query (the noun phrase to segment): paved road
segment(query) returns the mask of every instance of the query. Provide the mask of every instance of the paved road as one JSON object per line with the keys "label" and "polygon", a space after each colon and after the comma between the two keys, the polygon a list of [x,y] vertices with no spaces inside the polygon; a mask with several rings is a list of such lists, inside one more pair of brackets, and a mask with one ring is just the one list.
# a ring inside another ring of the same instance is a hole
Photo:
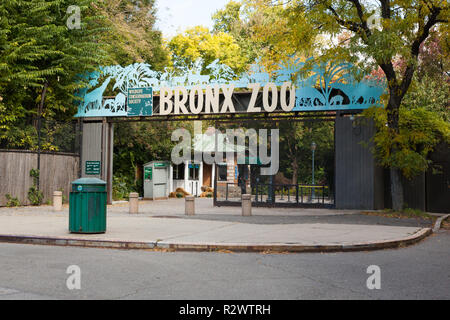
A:
{"label": "paved road", "polygon": [[[446,230],[430,237],[418,244],[406,248],[369,252],[317,254],[279,254],[215,253],[129,251],[9,244],[0,244],[0,299],[40,299],[44,298],[73,299],[440,299],[450,299],[450,231]],[[81,290],[71,290],[66,288],[66,270],[69,265],[78,265],[81,269]],[[365,286],[368,275],[365,271],[369,265],[378,265],[381,269],[381,290],[370,290]]]}

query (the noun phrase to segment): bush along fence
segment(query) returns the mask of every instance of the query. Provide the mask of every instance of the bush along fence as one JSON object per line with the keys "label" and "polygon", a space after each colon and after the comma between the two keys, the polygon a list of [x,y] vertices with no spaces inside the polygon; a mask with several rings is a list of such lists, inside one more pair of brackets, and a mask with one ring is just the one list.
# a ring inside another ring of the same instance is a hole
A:
{"label": "bush along fence", "polygon": [[18,150],[0,150],[0,206],[34,205],[38,205],[42,203],[50,203],[52,199],[52,195],[54,191],[63,191],[63,196],[67,199],[70,188],[70,183],[79,177],[79,155],[71,153],[40,153],[40,170],[37,170],[38,152],[34,151]]}

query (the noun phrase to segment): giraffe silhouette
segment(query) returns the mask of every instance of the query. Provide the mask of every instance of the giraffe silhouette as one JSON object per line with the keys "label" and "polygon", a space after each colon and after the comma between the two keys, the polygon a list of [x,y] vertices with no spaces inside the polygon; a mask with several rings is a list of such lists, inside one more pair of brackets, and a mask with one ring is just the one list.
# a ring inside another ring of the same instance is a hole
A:
{"label": "giraffe silhouette", "polygon": [[108,77],[100,87],[93,90],[85,95],[84,98],[82,109],[85,113],[86,112],[92,109],[100,109],[102,106],[102,102],[103,94],[106,88],[111,80],[111,77]]}

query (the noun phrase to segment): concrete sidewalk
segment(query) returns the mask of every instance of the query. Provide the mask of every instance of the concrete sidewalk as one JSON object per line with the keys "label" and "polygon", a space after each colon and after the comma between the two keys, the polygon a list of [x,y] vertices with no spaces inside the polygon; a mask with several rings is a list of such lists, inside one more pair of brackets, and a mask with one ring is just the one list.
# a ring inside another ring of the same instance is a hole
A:
{"label": "concrete sidewalk", "polygon": [[[161,217],[174,216],[184,216],[185,210],[185,199],[169,198],[171,199],[153,201],[149,200],[139,201],[139,216],[157,216]],[[254,216],[271,216],[275,215],[284,216],[329,216],[357,214],[361,211],[358,210],[339,210],[321,209],[299,208],[279,208],[253,207],[252,210]],[[241,212],[240,207],[213,207],[213,199],[209,198],[195,198],[195,207],[196,215],[219,215],[240,216]],[[51,206],[42,205],[38,207],[29,206],[25,207],[12,208],[0,207],[0,215],[7,214],[54,215],[53,211]],[[118,201],[112,205],[108,205],[108,216],[128,216],[128,201]],[[68,214],[68,204],[63,205],[63,212]]]}
{"label": "concrete sidewalk", "polygon": [[[271,223],[249,223],[232,221],[199,219],[187,219],[177,211],[183,202],[173,201],[171,206],[163,206],[163,203],[152,203],[141,206],[141,211],[145,206],[156,207],[163,211],[132,215],[126,214],[127,207],[118,205],[108,208],[107,230],[105,234],[86,235],[69,233],[67,207],[63,213],[53,213],[50,207],[39,207],[37,211],[32,208],[0,209],[0,241],[25,243],[135,249],[214,250],[253,251],[310,252],[366,250],[396,247],[417,242],[431,233],[431,229],[419,226],[373,225],[338,223]],[[273,221],[291,215],[305,215],[304,209],[282,209],[254,208],[253,216],[247,220],[258,219],[258,214],[267,215],[271,211]],[[205,202],[197,207],[198,214],[210,215],[215,213],[222,215],[232,214],[238,215],[241,208],[212,208]],[[342,212],[335,210],[319,211],[311,209],[306,216],[333,216],[335,221],[336,217],[344,216]],[[201,209],[203,204],[205,210]]]}

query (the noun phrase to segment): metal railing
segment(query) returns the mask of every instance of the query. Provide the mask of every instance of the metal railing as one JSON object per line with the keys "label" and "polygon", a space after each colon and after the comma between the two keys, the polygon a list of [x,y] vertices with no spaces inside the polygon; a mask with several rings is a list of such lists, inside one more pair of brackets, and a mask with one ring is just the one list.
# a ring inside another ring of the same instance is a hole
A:
{"label": "metal railing", "polygon": [[[334,205],[334,197],[333,193],[327,185],[286,184],[257,183],[246,187],[246,193],[251,193],[252,197],[252,203],[263,206],[265,205],[272,206],[270,205],[303,206],[301,205],[325,206],[329,207]],[[227,203],[240,203],[241,199],[242,189],[239,184],[230,182],[221,182],[217,189],[216,201]]]}
{"label": "metal railing", "polygon": [[279,184],[257,183],[252,187],[252,194],[255,202],[265,202],[263,201],[274,203],[281,202],[302,204],[306,203],[327,204],[333,204],[333,198],[328,186],[324,185],[311,185],[289,184]]}

